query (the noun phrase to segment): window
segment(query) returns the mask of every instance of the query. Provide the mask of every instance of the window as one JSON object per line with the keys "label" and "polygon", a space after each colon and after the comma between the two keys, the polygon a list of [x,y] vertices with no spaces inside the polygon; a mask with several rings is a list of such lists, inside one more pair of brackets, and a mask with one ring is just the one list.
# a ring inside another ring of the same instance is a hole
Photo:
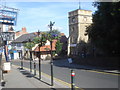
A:
{"label": "window", "polygon": [[75,23],[75,17],[72,17],[72,23]]}

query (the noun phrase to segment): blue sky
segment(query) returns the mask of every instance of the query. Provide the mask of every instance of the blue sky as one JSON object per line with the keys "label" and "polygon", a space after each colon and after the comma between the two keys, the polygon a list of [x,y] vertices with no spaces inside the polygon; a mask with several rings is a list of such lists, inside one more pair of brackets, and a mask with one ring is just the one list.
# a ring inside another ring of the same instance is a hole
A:
{"label": "blue sky", "polygon": [[[69,35],[68,22],[68,12],[70,12],[70,11],[78,9],[79,5],[79,3],[77,2],[6,2],[6,4],[7,6],[19,9],[21,10],[18,12],[17,25],[15,27],[15,31],[21,30],[22,27],[26,27],[28,32],[34,32],[38,31],[38,29],[41,31],[45,31],[49,30],[48,25],[50,21],[56,22],[55,23],[53,28],[58,29],[60,32],[65,33],[66,37],[67,36]],[[97,9],[92,6],[92,2],[80,2],[81,9],[90,10],[92,10],[93,12]]]}

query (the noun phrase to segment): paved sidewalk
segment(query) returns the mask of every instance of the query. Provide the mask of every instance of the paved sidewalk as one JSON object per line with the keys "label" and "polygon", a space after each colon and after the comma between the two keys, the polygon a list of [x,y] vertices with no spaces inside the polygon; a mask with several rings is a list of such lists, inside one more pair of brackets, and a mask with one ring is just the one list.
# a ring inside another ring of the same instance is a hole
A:
{"label": "paved sidewalk", "polygon": [[49,89],[47,88],[51,89],[60,88],[64,88],[63,86],[57,85],[55,82],[54,86],[50,86],[49,83],[50,83],[49,80],[44,78],[44,80],[41,80],[41,81],[36,78],[38,77],[36,77],[32,74],[26,70],[23,70],[13,65],[12,64],[12,68],[11,71],[5,74],[4,73],[4,78],[6,79],[4,79],[6,83],[4,88],[45,88]]}

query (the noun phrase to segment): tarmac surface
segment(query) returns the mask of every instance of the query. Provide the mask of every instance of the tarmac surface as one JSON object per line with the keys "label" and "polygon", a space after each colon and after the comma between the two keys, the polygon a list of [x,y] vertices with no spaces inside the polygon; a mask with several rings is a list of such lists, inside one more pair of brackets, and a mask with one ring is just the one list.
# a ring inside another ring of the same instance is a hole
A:
{"label": "tarmac surface", "polygon": [[[51,89],[56,90],[56,89],[58,90],[60,88],[66,88],[70,89],[70,88],[65,86],[62,84],[55,82],[54,81],[54,86],[51,86],[50,83],[50,78],[46,77],[47,76],[42,75],[42,79],[40,81],[38,77],[38,71],[36,76],[32,73],[28,72],[30,71],[26,69],[20,69],[20,67],[13,65],[11,67],[11,71],[7,73],[4,74],[4,76],[5,86],[0,86],[0,90],[2,89],[3,90],[7,90],[9,88],[22,88],[22,89],[23,90],[23,87],[24,88],[28,89],[26,88],[32,89],[34,88],[36,90],[37,88],[46,89]],[[58,62],[59,64],[60,65],[65,67],[76,68],[83,68],[92,69],[94,68],[95,72],[96,70],[99,71],[105,72],[109,73],[113,73],[118,74],[120,73],[118,70],[103,70],[99,68],[89,67],[84,66],[80,65],[73,64],[69,64],[67,60],[64,60],[61,62],[61,61],[54,62],[55,66]],[[46,63],[50,63],[50,61],[44,61],[43,63],[45,64]],[[25,60],[24,62],[29,62]],[[63,61],[65,62],[63,63],[62,63]]]}

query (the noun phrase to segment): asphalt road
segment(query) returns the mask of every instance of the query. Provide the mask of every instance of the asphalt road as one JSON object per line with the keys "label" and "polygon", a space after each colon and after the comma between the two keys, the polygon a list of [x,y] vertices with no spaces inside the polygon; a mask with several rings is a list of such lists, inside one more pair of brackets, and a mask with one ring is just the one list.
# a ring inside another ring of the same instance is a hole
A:
{"label": "asphalt road", "polygon": [[[82,69],[72,68],[65,66],[63,61],[55,61],[54,64],[54,77],[59,79],[68,83],[71,83],[70,80],[71,82],[70,77],[70,69],[76,70],[75,71],[75,85],[81,88],[118,88],[118,80],[120,77],[120,76],[111,74],[106,74],[104,73],[91,71]],[[42,67],[42,72],[43,72],[49,75],[51,74],[50,71],[50,66],[49,62],[48,62],[43,63],[42,61],[41,69]],[[24,61],[26,62],[24,62],[24,67],[29,68],[30,66],[29,62]],[[16,61],[11,62],[15,65],[21,65],[20,61],[16,60],[18,61]],[[38,63],[37,65],[37,71],[38,69]],[[33,69],[33,66],[32,67]]]}

